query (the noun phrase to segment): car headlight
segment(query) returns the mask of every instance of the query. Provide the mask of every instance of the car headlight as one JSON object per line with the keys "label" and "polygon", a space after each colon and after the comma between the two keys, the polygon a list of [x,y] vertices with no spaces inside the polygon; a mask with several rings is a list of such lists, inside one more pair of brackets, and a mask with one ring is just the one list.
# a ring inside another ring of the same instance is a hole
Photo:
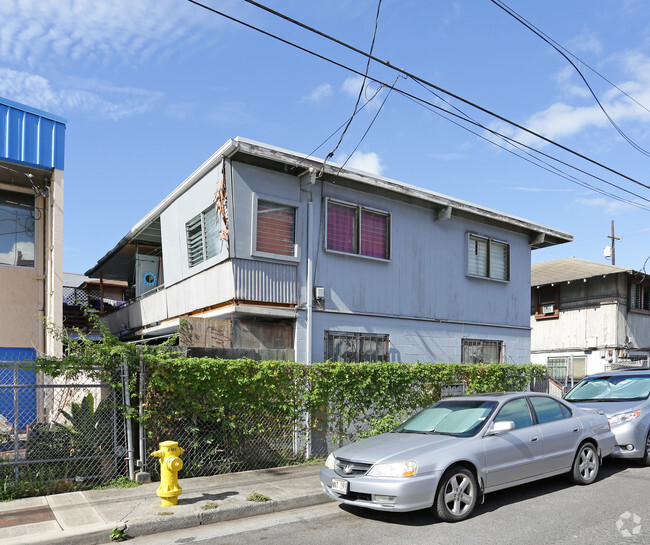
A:
{"label": "car headlight", "polygon": [[374,477],[411,477],[415,475],[417,471],[417,462],[413,461],[403,461],[399,462],[383,463],[375,464],[366,475]]}
{"label": "car headlight", "polygon": [[641,415],[641,410],[631,412],[621,413],[613,416],[609,418],[610,425],[612,428],[629,422],[637,418]]}
{"label": "car headlight", "polygon": [[325,467],[331,470],[334,470],[335,466],[335,456],[331,453],[330,453],[327,458],[325,462]]}

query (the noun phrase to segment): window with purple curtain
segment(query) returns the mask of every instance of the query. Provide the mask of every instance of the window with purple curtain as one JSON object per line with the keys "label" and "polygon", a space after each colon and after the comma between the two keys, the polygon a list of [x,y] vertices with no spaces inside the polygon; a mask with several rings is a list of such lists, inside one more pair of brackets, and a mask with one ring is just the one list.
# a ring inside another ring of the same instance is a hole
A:
{"label": "window with purple curtain", "polygon": [[357,232],[356,228],[357,220],[357,209],[353,207],[335,203],[329,201],[327,209],[327,249],[350,253],[357,253]]}
{"label": "window with purple curtain", "polygon": [[387,259],[388,255],[387,235],[388,217],[385,215],[363,210],[361,216],[361,254],[372,257]]}
{"label": "window with purple curtain", "polygon": [[389,259],[389,214],[366,209],[359,205],[353,205],[328,201],[327,208],[327,249],[382,259]]}

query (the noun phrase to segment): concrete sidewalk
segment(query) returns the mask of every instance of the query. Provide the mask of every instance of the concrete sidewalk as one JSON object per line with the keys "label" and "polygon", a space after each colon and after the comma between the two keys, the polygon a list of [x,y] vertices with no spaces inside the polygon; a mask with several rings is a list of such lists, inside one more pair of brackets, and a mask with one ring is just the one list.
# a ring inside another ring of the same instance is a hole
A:
{"label": "concrete sidewalk", "polygon": [[[122,529],[127,536],[132,537],[247,517],[324,503],[330,501],[322,491],[318,476],[320,466],[297,466],[178,480],[183,490],[177,506],[162,508],[156,493],[158,483],[145,484],[135,488],[95,490],[16,500],[0,504],[0,545],[36,544],[87,545],[110,543],[110,534],[115,528]],[[252,491],[272,498],[266,502],[253,502],[246,499]]]}

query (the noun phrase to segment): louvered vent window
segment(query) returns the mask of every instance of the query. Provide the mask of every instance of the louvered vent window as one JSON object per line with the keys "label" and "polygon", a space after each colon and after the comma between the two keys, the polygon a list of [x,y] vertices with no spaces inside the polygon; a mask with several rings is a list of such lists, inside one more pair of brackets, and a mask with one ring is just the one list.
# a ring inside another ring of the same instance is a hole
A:
{"label": "louvered vent window", "polygon": [[643,311],[650,312],[650,283],[633,283],[631,286],[631,296],[630,305],[632,310]]}
{"label": "louvered vent window", "polygon": [[488,278],[505,281],[509,281],[509,246],[507,243],[476,235],[470,234],[468,237],[468,274],[474,276]]}
{"label": "louvered vent window", "polygon": [[222,242],[219,235],[220,230],[219,219],[214,206],[210,207],[186,223],[188,258],[189,267],[193,267],[219,254],[222,248]]}

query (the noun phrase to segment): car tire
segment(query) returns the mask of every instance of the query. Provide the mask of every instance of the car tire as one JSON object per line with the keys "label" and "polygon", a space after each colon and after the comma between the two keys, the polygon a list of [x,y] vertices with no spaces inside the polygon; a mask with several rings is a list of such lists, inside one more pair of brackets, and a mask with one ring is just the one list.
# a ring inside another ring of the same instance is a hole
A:
{"label": "car tire", "polygon": [[468,469],[463,467],[457,466],[448,469],[443,475],[439,484],[432,510],[434,514],[441,520],[447,522],[457,522],[463,520],[469,516],[476,505],[479,494],[477,482],[473,473]]}
{"label": "car tire", "polygon": [[571,478],[574,483],[580,485],[586,485],[590,484],[596,480],[600,467],[600,458],[596,447],[591,442],[586,442],[581,445],[576,454],[572,468],[571,474]]}

